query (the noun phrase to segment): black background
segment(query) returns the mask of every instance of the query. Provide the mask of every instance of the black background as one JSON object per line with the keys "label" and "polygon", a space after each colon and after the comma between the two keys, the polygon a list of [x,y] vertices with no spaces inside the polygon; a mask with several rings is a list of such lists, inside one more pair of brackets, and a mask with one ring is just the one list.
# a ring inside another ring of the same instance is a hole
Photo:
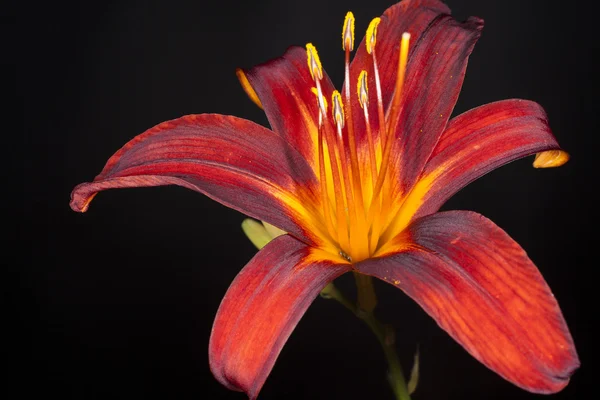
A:
{"label": "black background", "polygon": [[[24,398],[35,392],[72,399],[135,398],[244,399],[244,395],[226,390],[210,374],[207,359],[208,338],[217,307],[231,280],[255,252],[239,228],[243,216],[189,190],[173,187],[113,191],[99,194],[86,214],[73,213],[68,206],[70,191],[76,184],[93,179],[113,152],[135,135],[164,120],[191,113],[214,112],[240,116],[266,125],[266,117],[245,96],[233,74],[236,67],[250,67],[282,54],[289,45],[315,42],[325,67],[339,88],[343,79],[341,25],[346,11],[352,10],[357,18],[357,42],[372,18],[382,13],[391,1],[194,1],[141,1],[23,4],[14,9],[16,18],[7,17],[14,57],[17,115],[22,135],[9,135],[18,143],[3,150],[19,183],[18,229],[9,233],[19,250],[7,269],[18,273],[9,298],[9,317],[17,317],[5,330],[13,334],[7,342],[10,398]],[[583,364],[568,387],[553,399],[585,399],[597,373],[593,325],[597,317],[597,213],[595,206],[598,95],[593,78],[598,69],[591,61],[599,49],[593,10],[560,2],[507,0],[497,1],[448,1],[458,20],[474,15],[484,18],[487,26],[472,56],[455,114],[491,101],[512,97],[536,100],[545,107],[558,140],[573,157],[564,168],[533,170],[530,159],[515,162],[484,177],[456,195],[443,209],[472,209],[489,217],[520,243],[541,270],[563,309]],[[318,298],[295,330],[259,396],[264,399],[393,398],[384,377],[385,363],[377,343],[365,326],[336,303]],[[404,294],[388,285],[377,284],[380,300],[377,316],[397,328],[398,352],[407,370],[418,342],[421,350],[421,381],[413,399],[541,399],[513,386],[474,360]],[[340,287],[351,291],[352,280],[341,278]],[[15,216],[14,209],[4,209],[8,220]]]}

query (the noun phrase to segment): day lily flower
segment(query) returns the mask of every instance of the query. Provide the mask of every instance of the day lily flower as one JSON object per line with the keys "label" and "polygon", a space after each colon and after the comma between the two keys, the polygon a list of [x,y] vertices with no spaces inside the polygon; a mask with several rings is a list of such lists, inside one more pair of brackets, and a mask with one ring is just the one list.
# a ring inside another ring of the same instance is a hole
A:
{"label": "day lily flower", "polygon": [[345,56],[345,82],[341,92],[336,91],[321,64],[315,46],[291,47],[282,57],[237,74],[248,96],[265,111],[273,131],[246,120],[217,114],[190,115],[162,123],[137,136],[114,154],[93,182],[78,185],[72,193],[71,208],[84,213],[99,190],[176,184],[200,192],[227,206],[287,232],[270,242],[242,269],[229,288],[216,315],[209,346],[210,368],[217,379],[230,389],[243,391],[256,398],[289,335],[317,294],[338,276],[351,271],[380,279],[403,290],[476,359],[515,385],[536,393],[554,393],[566,386],[579,361],[572,339],[558,305],[545,280],[521,247],[494,223],[477,213],[466,211],[437,212],[451,196],[472,181],[508,162],[536,153],[534,168],[562,166],[569,159],[551,132],[543,109],[536,103],[523,100],[504,100],[482,106],[450,119],[463,81],[469,55],[480,35],[484,21],[473,17],[458,23],[444,4],[435,0],[403,0],[372,21],[351,63],[350,52],[354,50],[354,15],[347,13],[341,41]]}

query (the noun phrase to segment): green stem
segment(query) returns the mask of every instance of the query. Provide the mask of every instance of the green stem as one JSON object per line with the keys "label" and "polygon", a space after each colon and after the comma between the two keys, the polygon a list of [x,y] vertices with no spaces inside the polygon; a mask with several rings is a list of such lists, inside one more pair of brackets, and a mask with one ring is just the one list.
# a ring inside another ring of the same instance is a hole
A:
{"label": "green stem", "polygon": [[[388,376],[388,380],[397,400],[410,400],[403,371],[396,353],[394,347],[395,342],[393,329],[377,320],[372,311],[368,311],[360,308],[348,299],[331,283],[320,292],[322,297],[336,300],[359,318],[364,321],[375,335],[383,349],[389,367]],[[359,293],[359,298],[361,298],[361,287],[372,287],[372,283],[363,285],[357,285]],[[374,291],[368,294],[374,297]]]}
{"label": "green stem", "polygon": [[369,276],[354,272],[354,274],[357,290],[357,307],[361,310],[367,312],[372,312],[375,308],[377,303],[377,299],[374,288],[372,278]]}

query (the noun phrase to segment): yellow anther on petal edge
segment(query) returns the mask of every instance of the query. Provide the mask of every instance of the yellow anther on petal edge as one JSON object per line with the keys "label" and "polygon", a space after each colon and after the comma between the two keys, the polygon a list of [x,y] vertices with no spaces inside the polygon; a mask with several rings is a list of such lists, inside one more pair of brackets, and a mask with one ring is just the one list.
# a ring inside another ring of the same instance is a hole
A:
{"label": "yellow anther on petal edge", "polygon": [[343,28],[342,37],[343,42],[342,44],[343,50],[353,51],[354,45],[354,35],[355,19],[353,13],[349,11],[345,17]]}
{"label": "yellow anther on petal edge", "polygon": [[357,88],[357,92],[361,109],[368,105],[368,98],[367,75],[367,70],[362,70],[358,77]]}
{"label": "yellow anther on petal edge", "polygon": [[534,168],[547,168],[558,167],[564,165],[568,161],[570,157],[568,153],[564,151],[560,150],[550,150],[542,152],[536,154],[535,159],[533,165]]}
{"label": "yellow anther on petal edge", "polygon": [[370,55],[371,54],[373,50],[376,43],[377,28],[381,20],[378,16],[372,20],[369,25],[366,33],[365,40],[367,51]]}
{"label": "yellow anther on petal edge", "polygon": [[333,117],[337,124],[342,128],[344,127],[344,112],[342,100],[341,95],[336,89],[332,94],[333,113]]}
{"label": "yellow anther on petal edge", "polygon": [[312,77],[315,81],[317,79],[321,80],[323,78],[322,67],[317,51],[315,47],[312,43],[306,44],[307,58],[308,67]]}
{"label": "yellow anther on petal edge", "polygon": [[256,105],[262,109],[262,104],[259,98],[242,69],[238,68],[236,70],[236,75],[242,87],[248,96]]}

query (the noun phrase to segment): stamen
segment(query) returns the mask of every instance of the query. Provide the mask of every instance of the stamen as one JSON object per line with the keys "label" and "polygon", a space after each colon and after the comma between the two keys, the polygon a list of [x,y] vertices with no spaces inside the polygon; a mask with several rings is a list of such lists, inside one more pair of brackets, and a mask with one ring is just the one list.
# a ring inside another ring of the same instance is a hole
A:
{"label": "stamen", "polygon": [[354,47],[354,27],[355,19],[353,13],[349,11],[346,15],[344,22],[342,35],[343,45],[343,50],[352,51]]}
{"label": "stamen", "polygon": [[[377,105],[378,123],[374,132],[370,124],[368,82],[367,70],[359,74],[356,88],[359,103],[363,112],[368,148],[368,154],[360,153],[362,165],[359,161],[359,149],[356,142],[353,113],[354,107],[350,86],[350,53],[354,48],[354,38],[355,18],[351,11],[345,17],[342,34],[342,47],[345,52],[345,84],[343,96],[337,90],[332,93],[331,103],[332,109],[328,115],[328,103],[321,84],[324,74],[316,48],[310,43],[306,44],[307,65],[315,85],[311,90],[316,96],[318,107],[317,165],[322,207],[318,207],[317,218],[324,220],[320,229],[326,243],[333,243],[341,257],[347,261],[355,260],[361,261],[376,253],[385,228],[383,217],[391,206],[391,199],[386,199],[391,192],[391,184],[386,178],[389,167],[390,155],[393,150],[395,124],[402,110],[402,93],[406,71],[410,34],[404,33],[401,40],[396,83],[387,118],[384,110],[380,76],[375,48],[380,18],[373,19],[369,25],[365,41],[368,54],[372,56]],[[370,183],[360,182],[365,179]]]}
{"label": "stamen", "polygon": [[[337,144],[336,153],[339,164],[341,166],[342,178],[341,182],[344,189],[348,215],[350,226],[356,226],[356,210],[353,187],[350,177],[349,166],[347,162],[342,130],[344,128],[345,122],[344,110],[341,95],[336,89],[332,94],[332,109],[333,117],[336,123],[337,131]],[[351,230],[348,230],[349,241],[352,242]]]}
{"label": "stamen", "polygon": [[369,120],[368,107],[368,98],[367,75],[367,71],[363,69],[359,75],[357,86],[357,92],[360,105],[364,112],[365,123],[369,149],[369,159],[371,167],[371,188],[373,191],[377,178],[377,168],[375,151],[373,138]]}
{"label": "stamen", "polygon": [[372,20],[369,25],[365,36],[365,41],[366,47],[368,54],[371,54],[374,49],[376,41],[377,27],[381,21],[382,20],[378,17]]}
{"label": "stamen", "polygon": [[[375,193],[374,191],[377,180],[377,164],[374,143],[369,119],[368,108],[368,98],[367,73],[364,69],[359,76],[357,86],[357,92],[361,108],[363,109],[369,149],[369,159],[371,168],[371,190],[372,194],[370,208],[373,207],[373,214],[375,215],[379,212],[380,202],[379,196],[374,197]],[[376,248],[380,231],[380,222],[378,218],[374,218],[368,233],[369,253],[372,255]]]}
{"label": "stamen", "polygon": [[[379,135],[378,148],[379,152],[382,156],[382,163],[379,167],[376,183],[374,183],[375,187],[372,192],[371,202],[367,214],[367,224],[371,226],[371,230],[369,242],[370,251],[374,252],[376,250],[381,232],[382,222],[378,217],[387,206],[390,200],[384,196],[380,197],[386,171],[383,168],[383,158],[386,136],[386,130],[385,115],[383,105],[381,84],[375,48],[377,32],[377,29],[380,22],[380,18],[375,18],[370,24],[367,30],[367,36],[366,44],[367,52],[372,55],[373,66],[376,90],[378,126],[378,137]],[[377,189],[378,183],[380,187]]]}
{"label": "stamen", "polygon": [[362,70],[359,76],[357,83],[357,92],[360,106],[364,109],[368,104],[368,97],[367,74],[367,70]]}
{"label": "stamen", "polygon": [[[316,96],[320,111],[323,115],[327,115],[328,104],[327,99],[323,95],[320,87],[320,83],[319,82],[317,87],[315,87],[311,88],[312,93]],[[322,115],[320,115],[320,118],[322,118]]]}
{"label": "stamen", "polygon": [[350,84],[350,51],[352,51],[354,46],[354,24],[355,20],[352,13],[348,12],[345,18],[342,35],[344,40],[343,47],[345,51],[345,80],[346,84],[344,93],[348,124],[347,125],[349,150],[350,156],[350,166],[349,177],[351,180],[354,193],[354,200],[357,208],[355,210],[357,217],[357,225],[354,231],[360,233],[365,232],[365,237],[357,241],[355,246],[360,248],[352,250],[360,252],[368,251],[368,247],[364,246],[366,242],[366,212],[364,202],[361,180],[361,173],[358,158],[352,111]]}
{"label": "stamen", "polygon": [[[336,90],[333,91],[332,97],[333,111],[332,109],[334,119],[336,123],[340,129],[345,126],[344,111],[340,93]],[[340,134],[341,137],[341,131]]]}
{"label": "stamen", "polygon": [[337,226],[339,246],[344,249],[349,249],[349,229],[346,217],[345,197],[346,189],[342,178],[343,172],[343,168],[336,150],[336,141],[335,134],[331,131],[331,126],[327,120],[323,125],[325,134],[324,137],[328,146],[328,150],[330,163],[330,167],[332,174],[334,188],[335,202],[335,210]]}
{"label": "stamen", "polygon": [[311,74],[313,80],[319,80],[323,79],[322,65],[319,58],[317,51],[315,47],[312,43],[306,44],[307,58],[308,67]]}
{"label": "stamen", "polygon": [[321,198],[323,209],[323,216],[328,233],[335,240],[337,240],[337,232],[331,216],[332,212],[331,208],[332,206],[329,199],[327,179],[325,162],[324,151],[323,122],[323,115],[320,109],[319,116],[318,139],[318,155],[320,179]]}
{"label": "stamen", "polygon": [[[308,66],[312,77],[316,85],[316,91],[319,107],[319,127],[325,129],[325,135],[322,136],[323,146],[327,142],[329,154],[330,167],[332,174],[336,207],[336,213],[337,225],[341,231],[347,233],[338,235],[338,239],[339,245],[348,248],[349,242],[348,233],[348,228],[344,208],[344,192],[343,183],[340,177],[340,171],[341,167],[335,151],[335,138],[330,129],[330,125],[326,117],[327,103],[322,92],[320,81],[323,77],[321,64],[315,47],[310,42],[306,46]],[[322,193],[328,190],[322,188]],[[324,166],[324,157],[322,165]],[[322,129],[318,130],[322,133]]]}
{"label": "stamen", "polygon": [[379,136],[379,149],[382,154],[385,143],[385,116],[383,106],[381,84],[375,48],[378,24],[381,22],[380,18],[374,18],[369,25],[366,35],[365,45],[368,53],[372,55],[375,82],[376,86],[376,92],[378,116]]}

